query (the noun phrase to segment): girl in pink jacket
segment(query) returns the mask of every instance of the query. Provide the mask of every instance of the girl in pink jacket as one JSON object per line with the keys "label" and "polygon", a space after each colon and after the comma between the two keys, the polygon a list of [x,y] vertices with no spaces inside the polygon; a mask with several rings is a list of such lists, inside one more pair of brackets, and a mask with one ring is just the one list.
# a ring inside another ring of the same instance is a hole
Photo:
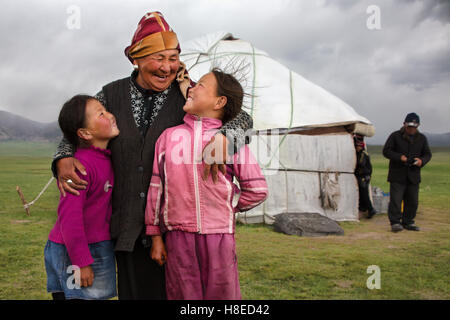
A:
{"label": "girl in pink jacket", "polygon": [[[145,217],[146,221],[146,233],[152,236],[151,257],[161,265],[165,264],[166,286],[167,298],[179,300],[226,299],[241,299],[234,239],[235,225],[235,212],[248,210],[260,204],[267,198],[268,192],[266,181],[256,160],[246,145],[234,155],[225,175],[219,174],[217,183],[209,176],[205,182],[202,178],[202,151],[211,138],[225,122],[237,115],[241,109],[244,93],[241,85],[234,77],[214,68],[213,71],[203,76],[189,92],[187,101],[183,108],[187,113],[184,119],[184,124],[165,130],[156,143],[153,173],[148,192]],[[232,183],[234,176],[239,182],[241,191],[238,203],[234,208],[232,202],[236,186]],[[212,155],[220,153],[209,146],[204,151]],[[163,243],[162,234],[166,237]]]}

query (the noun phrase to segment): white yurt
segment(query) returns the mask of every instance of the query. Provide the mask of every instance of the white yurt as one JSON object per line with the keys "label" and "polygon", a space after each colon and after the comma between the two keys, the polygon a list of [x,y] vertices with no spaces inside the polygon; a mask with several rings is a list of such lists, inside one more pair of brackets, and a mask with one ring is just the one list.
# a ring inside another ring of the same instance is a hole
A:
{"label": "white yurt", "polygon": [[236,38],[225,31],[212,34],[208,34],[183,44],[180,58],[184,62],[191,77],[195,82],[214,67],[218,67],[227,72],[233,72],[240,81],[249,97],[244,100],[245,110],[253,117],[254,125],[250,146],[265,174],[269,188],[269,197],[264,203],[250,211],[238,214],[237,219],[245,223],[273,223],[275,216],[280,213],[315,212],[326,216],[336,221],[358,221],[358,190],[356,178],[353,173],[356,163],[356,157],[353,140],[353,132],[372,137],[375,129],[368,119],[360,115],[351,107],[342,100],[279,63],[267,53],[254,47],[250,42]]}

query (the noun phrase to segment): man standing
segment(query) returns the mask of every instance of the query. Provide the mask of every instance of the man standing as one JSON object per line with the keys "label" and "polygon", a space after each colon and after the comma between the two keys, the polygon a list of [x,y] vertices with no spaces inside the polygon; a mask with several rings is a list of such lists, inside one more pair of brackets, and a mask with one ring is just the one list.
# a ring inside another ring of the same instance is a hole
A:
{"label": "man standing", "polygon": [[[419,227],[415,225],[414,220],[418,205],[419,184],[421,180],[420,169],[431,160],[431,154],[426,137],[417,130],[420,123],[419,116],[415,113],[409,113],[406,117],[402,128],[392,133],[387,140],[383,149],[383,155],[390,160],[389,167],[388,180],[390,183],[390,201],[388,211],[388,215],[393,232],[399,232],[404,228],[408,230],[419,231]],[[404,204],[402,217],[401,206],[402,200]]]}
{"label": "man standing", "polygon": [[363,212],[368,211],[367,218],[370,219],[376,214],[376,210],[373,207],[369,194],[369,189],[372,172],[372,167],[369,154],[365,149],[364,137],[358,134],[354,134],[354,139],[357,161],[355,171],[355,175],[357,179],[358,183],[359,193],[359,211]]}

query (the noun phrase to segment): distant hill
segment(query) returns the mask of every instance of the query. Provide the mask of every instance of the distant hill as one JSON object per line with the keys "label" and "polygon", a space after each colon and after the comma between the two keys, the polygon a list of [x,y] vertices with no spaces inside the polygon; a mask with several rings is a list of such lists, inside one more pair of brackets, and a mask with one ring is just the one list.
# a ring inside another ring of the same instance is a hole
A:
{"label": "distant hill", "polygon": [[60,139],[62,135],[57,122],[47,123],[36,122],[9,112],[0,110],[0,141],[16,140],[29,141],[56,141]]}
{"label": "distant hill", "polygon": [[[27,141],[48,141],[50,142],[59,141],[62,135],[57,122],[47,123],[36,122],[9,112],[0,110],[0,141],[16,140]],[[441,134],[424,133],[426,136],[430,145],[435,147],[446,146],[450,146],[450,132]]]}
{"label": "distant hill", "polygon": [[430,146],[450,146],[450,132],[442,134],[423,133],[427,138]]}

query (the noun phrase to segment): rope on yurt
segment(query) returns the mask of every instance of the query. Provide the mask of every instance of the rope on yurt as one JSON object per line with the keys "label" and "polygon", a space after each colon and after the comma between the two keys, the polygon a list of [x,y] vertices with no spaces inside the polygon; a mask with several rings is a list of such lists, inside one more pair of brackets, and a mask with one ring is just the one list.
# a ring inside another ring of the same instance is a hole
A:
{"label": "rope on yurt", "polygon": [[[315,170],[297,169],[291,169],[283,168],[284,171],[289,172],[293,171],[298,172],[317,173],[329,173],[348,174],[354,174],[354,172],[346,171],[333,171],[319,170]],[[269,170],[280,171],[279,169],[264,168],[264,170]]]}
{"label": "rope on yurt", "polygon": [[253,69],[252,89],[251,98],[251,117],[253,118],[254,105],[255,95],[255,90],[256,84],[255,86],[256,78],[256,59],[255,50],[254,46],[250,43],[252,50]]}
{"label": "rope on yurt", "polygon": [[281,140],[277,147],[277,150],[273,153],[272,157],[269,161],[265,167],[266,168],[270,165],[273,159],[273,158],[280,148],[289,132],[292,126],[293,121],[294,103],[294,99],[292,82],[293,82],[292,76],[292,72],[293,71],[289,70],[290,91],[290,107],[291,105],[290,112],[290,121],[288,127]]}

